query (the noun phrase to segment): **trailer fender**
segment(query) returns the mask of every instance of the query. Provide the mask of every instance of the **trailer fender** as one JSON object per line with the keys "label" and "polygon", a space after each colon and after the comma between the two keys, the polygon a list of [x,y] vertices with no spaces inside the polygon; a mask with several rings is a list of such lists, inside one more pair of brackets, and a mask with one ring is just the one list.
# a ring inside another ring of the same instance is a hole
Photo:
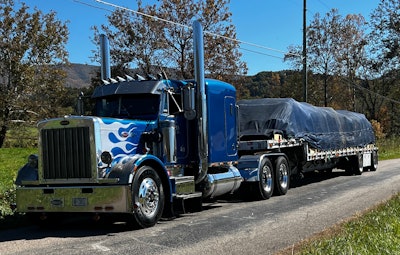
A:
{"label": "trailer fender", "polygon": [[269,158],[272,164],[273,163],[274,164],[275,159],[279,157],[280,156],[284,157],[288,162],[288,160],[287,156],[283,153],[267,153],[269,154],[251,155],[245,155],[241,157],[238,161],[237,169],[238,168],[240,172],[240,173],[244,180],[244,182],[255,182],[260,181],[259,176],[259,172],[262,166],[261,165],[262,162],[265,157]]}
{"label": "trailer fender", "polygon": [[259,174],[260,164],[262,160],[266,155],[264,154],[262,155],[246,155],[239,158],[237,167],[242,177],[244,182],[256,182],[260,180],[259,178]]}

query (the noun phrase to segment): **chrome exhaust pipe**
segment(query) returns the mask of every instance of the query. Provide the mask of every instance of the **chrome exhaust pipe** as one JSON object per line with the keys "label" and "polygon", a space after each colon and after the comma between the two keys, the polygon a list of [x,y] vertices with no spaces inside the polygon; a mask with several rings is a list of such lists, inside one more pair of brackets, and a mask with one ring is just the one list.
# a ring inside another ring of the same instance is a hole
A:
{"label": "chrome exhaust pipe", "polygon": [[208,132],[206,95],[205,92],[205,83],[204,60],[203,30],[199,20],[194,20],[193,25],[194,67],[195,74],[196,88],[196,110],[198,118],[198,142],[199,170],[197,179],[195,180],[196,184],[197,184],[204,180],[207,174],[208,168]]}
{"label": "chrome exhaust pipe", "polygon": [[110,60],[109,40],[105,34],[101,34],[100,37],[100,46],[101,66],[101,78],[102,80],[106,80],[111,77]]}

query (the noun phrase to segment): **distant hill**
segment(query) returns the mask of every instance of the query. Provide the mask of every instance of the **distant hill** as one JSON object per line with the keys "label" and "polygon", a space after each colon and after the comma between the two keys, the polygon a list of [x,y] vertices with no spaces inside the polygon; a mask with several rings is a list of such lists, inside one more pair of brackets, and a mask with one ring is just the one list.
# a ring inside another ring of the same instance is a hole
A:
{"label": "distant hill", "polygon": [[81,64],[71,63],[71,64],[63,67],[63,69],[67,72],[67,76],[65,86],[68,87],[79,88],[86,87],[90,86],[91,80],[91,79],[96,73],[100,71],[100,67],[98,66],[93,65]]}

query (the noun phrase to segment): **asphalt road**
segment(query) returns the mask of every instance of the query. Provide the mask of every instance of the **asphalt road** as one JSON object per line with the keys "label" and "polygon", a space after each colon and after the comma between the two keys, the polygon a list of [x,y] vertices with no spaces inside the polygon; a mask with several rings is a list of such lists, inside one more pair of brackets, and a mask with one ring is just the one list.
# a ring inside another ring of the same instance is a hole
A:
{"label": "asphalt road", "polygon": [[49,229],[44,229],[34,226],[4,231],[0,231],[0,254],[109,254],[220,254],[272,254],[305,238],[369,208],[389,198],[400,191],[400,159],[379,162],[378,171],[364,173],[360,176],[348,176],[340,171],[335,171],[328,177],[321,174],[314,174],[298,182],[297,187],[291,188],[285,196],[273,197],[268,200],[248,202],[233,198],[206,203],[202,212],[186,214],[171,221],[162,221],[154,227],[141,230],[129,230],[122,224],[105,225],[89,223],[85,220],[65,221],[59,225]]}

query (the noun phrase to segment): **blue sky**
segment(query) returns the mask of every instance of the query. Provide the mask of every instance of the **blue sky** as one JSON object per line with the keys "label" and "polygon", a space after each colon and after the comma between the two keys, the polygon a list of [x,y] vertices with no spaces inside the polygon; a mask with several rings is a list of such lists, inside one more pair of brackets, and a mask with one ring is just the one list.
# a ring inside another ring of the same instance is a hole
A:
{"label": "blue sky", "polygon": [[[279,51],[286,51],[289,45],[302,45],[303,0],[231,0],[229,8],[232,13],[232,22],[236,26],[237,40],[263,46],[264,48],[254,47],[247,44],[242,45],[243,60],[247,63],[249,70],[248,74],[253,75],[261,71],[277,71],[290,68],[290,66],[283,62],[283,54]],[[96,49],[91,40],[93,33],[90,28],[94,25],[107,24],[106,16],[111,12],[103,9],[114,10],[110,7],[97,3],[93,0],[14,0],[18,2],[24,2],[31,8],[35,7],[47,14],[50,10],[57,12],[58,20],[69,21],[68,25],[70,33],[67,48],[69,52],[69,59],[71,63],[98,64],[90,62],[91,50]],[[307,0],[307,22],[311,20],[315,14],[320,13],[322,17],[333,8],[338,9],[340,14],[344,16],[348,14],[361,14],[368,20],[371,12],[378,6],[380,0]],[[134,9],[136,8],[136,0],[103,0],[108,2]],[[143,3],[153,3],[155,0],[143,0]],[[98,8],[91,7],[86,4],[92,5]],[[265,48],[270,48],[275,50],[266,50]]]}

